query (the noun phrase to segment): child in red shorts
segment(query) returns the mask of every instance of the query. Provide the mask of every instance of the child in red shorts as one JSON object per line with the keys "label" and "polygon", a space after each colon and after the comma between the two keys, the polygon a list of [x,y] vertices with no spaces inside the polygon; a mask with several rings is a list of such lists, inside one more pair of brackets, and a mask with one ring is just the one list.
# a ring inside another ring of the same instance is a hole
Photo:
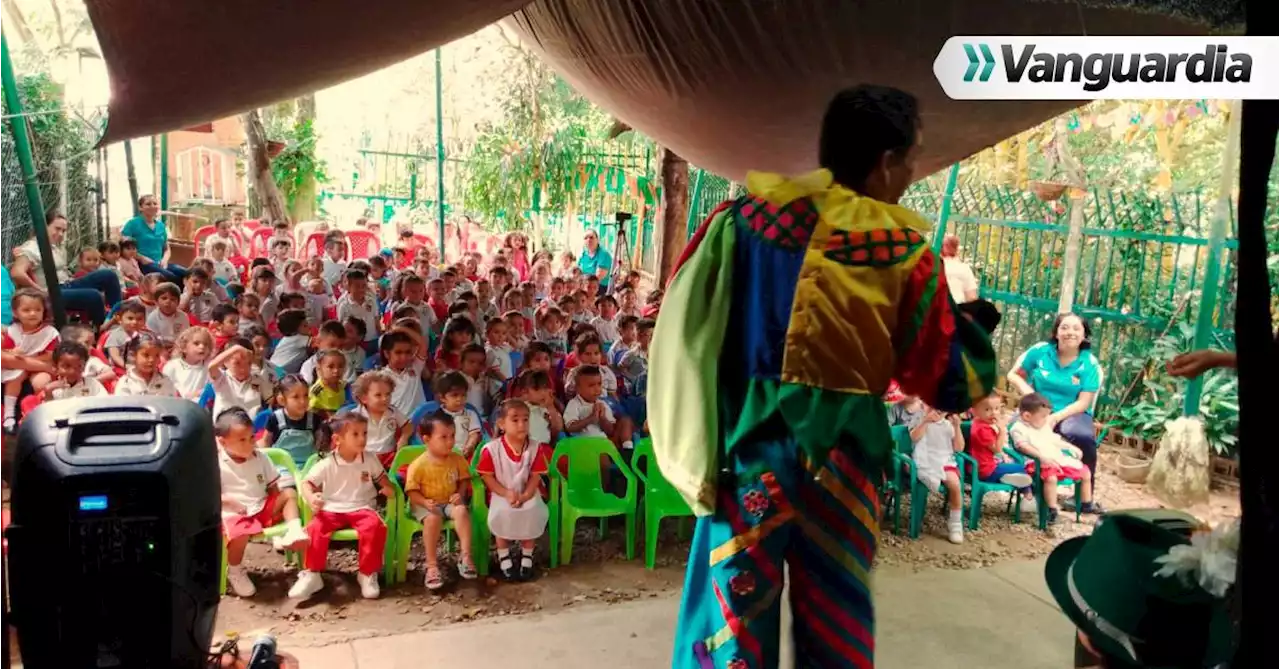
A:
{"label": "child in red shorts", "polygon": [[[1057,495],[1057,484],[1064,479],[1074,479],[1080,487],[1081,511],[1089,514],[1093,508],[1091,477],[1081,459],[1081,451],[1057,435],[1048,420],[1053,407],[1045,397],[1037,393],[1031,393],[1022,398],[1019,405],[1020,418],[1009,431],[1015,447],[1020,452],[1040,461],[1041,473],[1045,502],[1048,506],[1050,523],[1056,522],[1059,514]],[[1026,466],[1028,473],[1034,472],[1035,463],[1029,460]]]}
{"label": "child in red shorts", "polygon": [[302,550],[308,542],[308,535],[302,527],[296,501],[296,492],[291,488],[281,489],[277,486],[278,472],[266,455],[254,448],[252,419],[242,408],[231,408],[220,413],[215,423],[215,436],[220,450],[219,457],[223,531],[227,547],[228,585],[232,592],[241,597],[252,597],[257,590],[241,564],[249,539],[284,520],[288,528],[281,542],[292,550]]}

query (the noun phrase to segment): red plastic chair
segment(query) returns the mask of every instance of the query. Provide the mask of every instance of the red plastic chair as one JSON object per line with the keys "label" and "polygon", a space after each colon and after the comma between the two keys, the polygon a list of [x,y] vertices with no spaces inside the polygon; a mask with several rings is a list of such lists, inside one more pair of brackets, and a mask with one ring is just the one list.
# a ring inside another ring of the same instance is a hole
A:
{"label": "red plastic chair", "polygon": [[368,259],[379,253],[381,246],[381,241],[378,235],[368,230],[351,230],[346,233],[348,252],[348,259]]}
{"label": "red plastic chair", "polygon": [[250,219],[242,222],[242,227],[252,233],[262,228],[262,225],[259,219]]}
{"label": "red plastic chair", "polygon": [[320,257],[324,255],[324,248],[327,232],[316,232],[310,234],[307,238],[304,244],[300,247],[297,259],[304,262],[311,257]]}
{"label": "red plastic chair", "polygon": [[268,257],[270,239],[274,233],[273,228],[259,228],[253,232],[250,244],[250,250],[249,252],[251,257]]}
{"label": "red plastic chair", "polygon": [[216,226],[210,225],[199,227],[195,232],[193,238],[193,243],[196,256],[203,256],[203,244],[206,239],[217,231]]}

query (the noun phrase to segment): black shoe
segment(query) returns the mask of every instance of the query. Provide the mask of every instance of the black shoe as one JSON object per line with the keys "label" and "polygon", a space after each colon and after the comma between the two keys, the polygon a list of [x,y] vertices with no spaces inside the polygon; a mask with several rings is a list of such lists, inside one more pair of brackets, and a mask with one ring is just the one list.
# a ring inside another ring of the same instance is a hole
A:
{"label": "black shoe", "polygon": [[522,556],[521,564],[519,570],[519,580],[524,581],[530,581],[533,577],[535,568],[531,556]]}
{"label": "black shoe", "polygon": [[1102,515],[1106,512],[1100,504],[1094,500],[1090,502],[1085,502],[1080,505],[1080,512],[1084,514]]}
{"label": "black shoe", "polygon": [[509,581],[513,581],[517,579],[517,571],[515,568],[513,560],[509,556],[500,560],[500,571],[505,579]]}
{"label": "black shoe", "polygon": [[1052,525],[1056,524],[1059,519],[1059,510],[1054,508],[1049,508],[1048,513],[1047,524]]}

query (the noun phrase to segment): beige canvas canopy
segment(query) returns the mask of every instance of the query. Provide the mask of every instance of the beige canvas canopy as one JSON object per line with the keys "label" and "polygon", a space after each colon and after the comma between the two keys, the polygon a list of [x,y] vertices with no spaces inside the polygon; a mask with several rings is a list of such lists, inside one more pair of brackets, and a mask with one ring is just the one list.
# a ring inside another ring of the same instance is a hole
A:
{"label": "beige canvas canopy", "polygon": [[964,102],[947,99],[932,75],[932,63],[945,39],[955,34],[1136,35],[1204,34],[1238,25],[1244,13],[1239,0],[542,0],[521,0],[221,0],[217,2],[176,2],[169,0],[87,0],[113,84],[106,142],[184,127],[328,86],[408,58],[502,19],[587,97],[695,164],[733,178],[752,168],[796,173],[815,166],[815,128],[827,99],[840,87],[861,82],[895,85],[919,96],[924,108],[925,146],[920,174],[927,174],[1076,105],[1070,102]]}

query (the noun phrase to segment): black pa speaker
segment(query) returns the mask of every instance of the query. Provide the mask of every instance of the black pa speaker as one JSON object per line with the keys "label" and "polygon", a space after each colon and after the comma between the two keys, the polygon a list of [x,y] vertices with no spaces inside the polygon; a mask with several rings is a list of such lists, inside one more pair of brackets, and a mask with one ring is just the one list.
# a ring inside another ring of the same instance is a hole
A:
{"label": "black pa speaker", "polygon": [[208,654],[219,597],[218,589],[221,556],[220,485],[210,416],[206,410],[185,399],[112,397],[58,401],[43,404],[23,419],[12,465],[11,524],[8,530],[11,619],[17,626],[22,659],[26,667],[203,667]]}

